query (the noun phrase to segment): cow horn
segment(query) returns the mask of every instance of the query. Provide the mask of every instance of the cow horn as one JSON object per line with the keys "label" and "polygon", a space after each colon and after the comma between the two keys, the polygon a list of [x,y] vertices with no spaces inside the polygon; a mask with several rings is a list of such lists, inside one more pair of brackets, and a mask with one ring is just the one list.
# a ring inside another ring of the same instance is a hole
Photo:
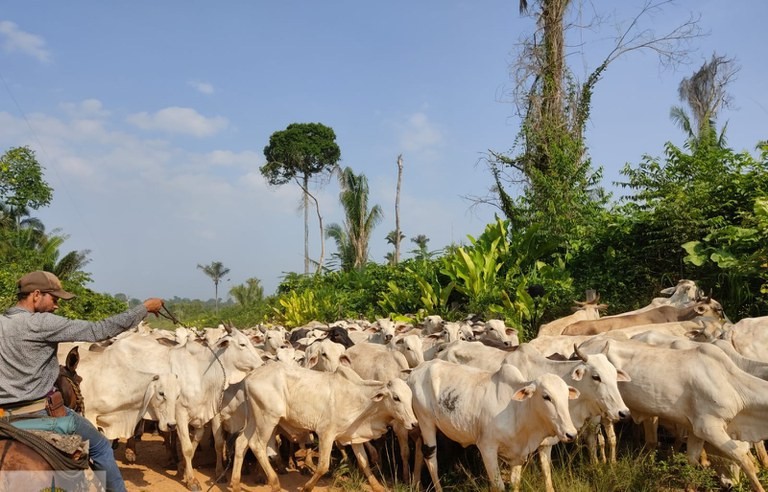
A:
{"label": "cow horn", "polygon": [[232,334],[233,324],[230,322],[226,322],[228,323],[224,323],[223,325],[227,333],[231,335]]}
{"label": "cow horn", "polygon": [[588,360],[588,355],[583,353],[574,342],[574,349],[575,353],[582,361],[587,362]]}

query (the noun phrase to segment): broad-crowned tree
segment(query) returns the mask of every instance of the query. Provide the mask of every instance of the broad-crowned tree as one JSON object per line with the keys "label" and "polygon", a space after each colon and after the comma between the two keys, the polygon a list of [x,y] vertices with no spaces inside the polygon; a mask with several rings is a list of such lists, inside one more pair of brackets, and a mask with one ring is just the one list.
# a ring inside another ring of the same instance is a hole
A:
{"label": "broad-crowned tree", "polygon": [[259,169],[270,185],[282,185],[294,180],[301,188],[303,193],[304,226],[304,274],[309,273],[309,251],[308,204],[311,197],[315,203],[320,228],[321,254],[318,263],[321,270],[324,253],[324,243],[322,219],[316,198],[309,192],[309,182],[312,177],[321,177],[325,174],[329,175],[336,167],[341,157],[334,130],[320,123],[292,123],[284,130],[273,133],[264,151],[267,162]]}

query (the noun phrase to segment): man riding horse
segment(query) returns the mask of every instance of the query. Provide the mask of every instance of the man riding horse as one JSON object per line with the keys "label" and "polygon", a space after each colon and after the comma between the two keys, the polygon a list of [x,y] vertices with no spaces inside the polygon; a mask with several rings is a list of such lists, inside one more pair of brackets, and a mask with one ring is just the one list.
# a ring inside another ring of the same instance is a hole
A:
{"label": "man riding horse", "polygon": [[139,305],[124,312],[97,322],[69,319],[52,314],[58,307],[58,301],[72,299],[75,295],[64,291],[58,278],[50,272],[35,271],[22,276],[17,283],[17,304],[6,311],[0,319],[0,417],[67,417],[68,433],[77,434],[89,442],[89,453],[93,468],[106,473],[106,491],[125,491],[125,485],[113,454],[111,443],[86,419],[63,405],[61,394],[54,390],[54,383],[59,375],[59,364],[57,358],[58,343],[84,341],[96,342],[111,338],[135,326],[149,313],[158,313],[164,304],[160,298],[149,298]]}

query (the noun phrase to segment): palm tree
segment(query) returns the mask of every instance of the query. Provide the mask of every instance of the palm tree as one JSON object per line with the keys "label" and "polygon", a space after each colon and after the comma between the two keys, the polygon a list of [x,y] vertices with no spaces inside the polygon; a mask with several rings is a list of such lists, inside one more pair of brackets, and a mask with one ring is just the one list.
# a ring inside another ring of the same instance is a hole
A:
{"label": "palm tree", "polygon": [[326,237],[334,239],[337,249],[336,253],[331,256],[339,260],[339,268],[343,271],[348,271],[353,269],[355,264],[355,252],[344,227],[336,223],[332,223],[326,227],[325,231]]}
{"label": "palm tree", "polygon": [[231,288],[229,294],[235,299],[237,303],[244,307],[251,307],[263,300],[263,288],[258,278],[248,278],[245,284],[238,285]]}
{"label": "palm tree", "polygon": [[391,244],[395,246],[395,251],[386,254],[385,257],[388,265],[396,265],[399,261],[399,255],[400,243],[406,236],[401,231],[398,236],[398,229],[391,231],[387,234],[386,239],[387,243]]}
{"label": "palm tree", "polygon": [[91,250],[71,251],[62,256],[59,249],[69,236],[62,234],[54,234],[59,231],[54,229],[54,233],[47,237],[39,244],[39,250],[43,260],[43,270],[49,271],[53,273],[63,280],[69,279],[73,274],[82,270],[91,260],[87,257]]}
{"label": "palm tree", "polygon": [[213,280],[215,288],[215,310],[218,315],[218,287],[219,283],[224,276],[230,272],[229,268],[224,267],[222,263],[214,260],[210,265],[202,265],[198,264],[197,268],[201,269],[208,276]]}
{"label": "palm tree", "polygon": [[704,64],[689,78],[684,78],[679,85],[678,92],[680,100],[686,103],[691,112],[690,116],[682,106],[674,106],[670,112],[671,119],[682,129],[686,132],[689,146],[694,150],[701,144],[712,143],[720,147],[725,146],[725,125],[718,136],[716,131],[715,122],[720,109],[729,107],[730,98],[726,90],[727,86],[734,78],[739,69],[735,65],[733,60],[713,54],[712,59]]}
{"label": "palm tree", "polygon": [[411,241],[417,245],[417,249],[411,252],[415,254],[415,258],[422,260],[429,258],[429,253],[427,249],[427,244],[430,240],[425,234],[420,234],[411,238]]}
{"label": "palm tree", "polygon": [[381,221],[383,214],[380,206],[375,205],[368,211],[368,200],[369,190],[366,177],[362,174],[357,175],[348,167],[339,173],[340,191],[340,201],[345,212],[345,220],[343,226],[336,224],[329,225],[326,229],[326,236],[336,239],[338,250],[337,255],[342,261],[342,269],[361,268],[367,263],[369,251],[369,240],[374,227]]}

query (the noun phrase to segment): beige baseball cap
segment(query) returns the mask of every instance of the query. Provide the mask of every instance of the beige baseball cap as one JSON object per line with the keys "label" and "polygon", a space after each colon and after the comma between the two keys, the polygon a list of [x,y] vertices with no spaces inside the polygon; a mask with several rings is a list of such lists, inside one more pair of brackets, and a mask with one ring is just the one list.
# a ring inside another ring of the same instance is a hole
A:
{"label": "beige baseball cap", "polygon": [[68,300],[74,298],[74,294],[64,291],[60,281],[57,276],[49,272],[43,271],[33,271],[21,277],[17,283],[17,293],[22,294],[27,294],[37,290],[43,293],[49,293],[61,299]]}

